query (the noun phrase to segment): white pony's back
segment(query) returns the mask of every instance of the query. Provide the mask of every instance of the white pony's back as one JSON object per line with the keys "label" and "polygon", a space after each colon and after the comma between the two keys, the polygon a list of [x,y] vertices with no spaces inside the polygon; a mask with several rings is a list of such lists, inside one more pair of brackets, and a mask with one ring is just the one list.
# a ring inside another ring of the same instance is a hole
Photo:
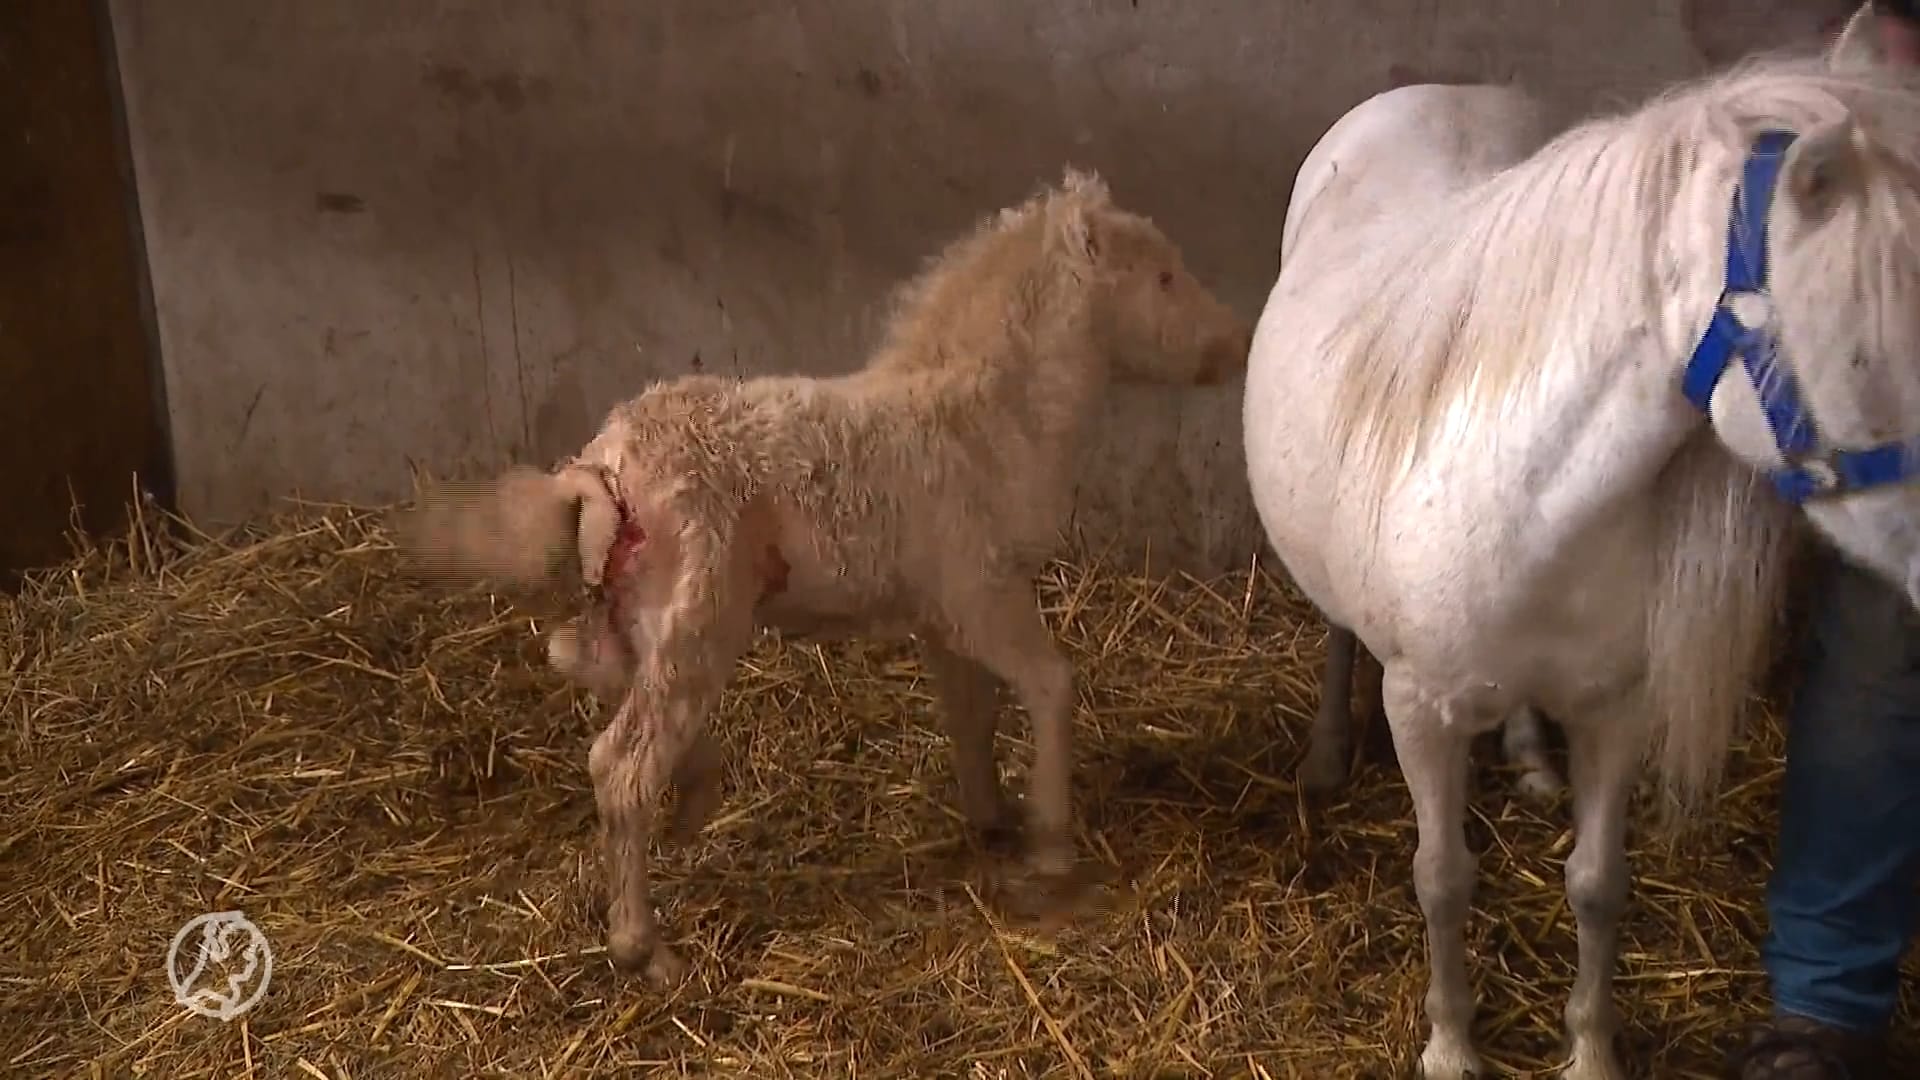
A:
{"label": "white pony's back", "polygon": [[[1551,111],[1544,101],[1512,85],[1411,84],[1380,93],[1345,113],[1316,144],[1301,165],[1291,193],[1282,238],[1281,261],[1311,236],[1306,227],[1314,204],[1324,197],[1341,201],[1339,217],[1345,228],[1371,220],[1384,211],[1419,212],[1407,199],[1448,194],[1465,180],[1519,161],[1539,147],[1552,133]],[[1402,154],[1380,154],[1381,144],[1405,146]]]}

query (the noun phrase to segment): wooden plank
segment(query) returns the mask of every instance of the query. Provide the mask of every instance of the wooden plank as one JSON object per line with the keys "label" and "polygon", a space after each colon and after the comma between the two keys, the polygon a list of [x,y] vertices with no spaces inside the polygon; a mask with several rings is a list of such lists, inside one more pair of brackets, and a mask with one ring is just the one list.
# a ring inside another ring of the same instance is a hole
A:
{"label": "wooden plank", "polygon": [[146,283],[104,5],[68,0],[16,0],[0,6],[0,509],[0,587],[17,580],[18,571],[63,559],[76,502],[80,527],[97,536],[122,528],[135,474],[163,501],[170,504],[165,423],[151,324],[144,301]]}

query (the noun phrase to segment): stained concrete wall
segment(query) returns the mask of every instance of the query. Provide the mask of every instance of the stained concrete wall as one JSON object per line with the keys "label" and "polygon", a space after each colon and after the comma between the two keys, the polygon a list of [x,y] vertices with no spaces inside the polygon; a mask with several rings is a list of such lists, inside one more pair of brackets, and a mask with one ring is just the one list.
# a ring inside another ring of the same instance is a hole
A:
{"label": "stained concrete wall", "polygon": [[[114,0],[112,5],[152,268],[182,506],[215,521],[249,515],[283,494],[376,501],[404,495],[410,458],[446,475],[559,456],[588,436],[605,408],[652,378],[685,372],[842,371],[860,362],[883,291],[980,214],[1018,200],[1069,162],[1101,169],[1121,201],[1154,217],[1185,248],[1196,271],[1251,317],[1269,288],[1291,175],[1312,142],[1346,107],[1397,82],[1518,78],[1568,102],[1618,101],[1754,46],[1783,44],[1851,5],[1830,2],[1463,0],[552,0]],[[1082,494],[1082,527],[1136,555],[1145,545],[1198,569],[1242,563],[1259,544],[1239,460],[1238,387],[1187,394],[1129,392],[1114,405]]]}

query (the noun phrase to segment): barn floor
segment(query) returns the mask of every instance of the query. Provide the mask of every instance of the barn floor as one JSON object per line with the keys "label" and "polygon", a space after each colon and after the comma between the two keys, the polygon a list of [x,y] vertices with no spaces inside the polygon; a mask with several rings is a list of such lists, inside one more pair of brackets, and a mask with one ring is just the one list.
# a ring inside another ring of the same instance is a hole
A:
{"label": "barn floor", "polygon": [[[1264,577],[1163,583],[1100,572],[1087,559],[1051,568],[1045,601],[1083,672],[1077,809],[1106,900],[1051,937],[1024,932],[997,910],[992,860],[968,852],[951,805],[945,757],[911,651],[898,647],[764,647],[750,658],[717,726],[730,750],[729,797],[702,842],[659,863],[657,898],[694,976],[670,995],[615,974],[599,950],[593,804],[583,765],[594,712],[544,673],[528,622],[483,595],[437,598],[413,589],[369,514],[309,506],[244,536],[173,543],[142,529],[131,548],[91,553],[0,606],[0,868],[8,893],[0,911],[0,1072],[23,1076],[291,1077],[649,1075],[786,1077],[1382,1077],[1400,1074],[1416,1054],[1425,965],[1409,867],[1414,837],[1397,772],[1371,764],[1345,798],[1307,805],[1289,785],[1312,703],[1322,629],[1300,600]],[[1755,950],[1775,779],[1775,732],[1767,725],[1739,752],[1715,828],[1676,852],[1641,847],[1619,985],[1635,1071],[1662,1077],[1712,1076],[1715,1034],[1764,1006]],[[1488,767],[1475,796],[1482,879],[1471,933],[1483,1050],[1521,1076],[1552,1064],[1574,947],[1560,888],[1565,809],[1537,816]],[[175,930],[198,913],[238,908],[260,926],[275,952],[269,993],[230,1023],[190,1014],[172,1002],[164,957]],[[1002,758],[1022,770],[1024,723],[1002,734]]]}

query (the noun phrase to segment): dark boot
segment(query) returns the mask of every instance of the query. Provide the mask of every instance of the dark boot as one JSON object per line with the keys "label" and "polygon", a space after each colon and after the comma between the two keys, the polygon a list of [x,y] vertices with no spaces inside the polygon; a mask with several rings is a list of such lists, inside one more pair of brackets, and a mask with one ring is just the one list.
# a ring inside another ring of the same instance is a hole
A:
{"label": "dark boot", "polygon": [[1727,1055],[1725,1076],[1730,1080],[1880,1080],[1887,1075],[1884,1048],[1879,1040],[1861,1034],[1839,1030],[1804,1017],[1783,1014],[1741,1031]]}

